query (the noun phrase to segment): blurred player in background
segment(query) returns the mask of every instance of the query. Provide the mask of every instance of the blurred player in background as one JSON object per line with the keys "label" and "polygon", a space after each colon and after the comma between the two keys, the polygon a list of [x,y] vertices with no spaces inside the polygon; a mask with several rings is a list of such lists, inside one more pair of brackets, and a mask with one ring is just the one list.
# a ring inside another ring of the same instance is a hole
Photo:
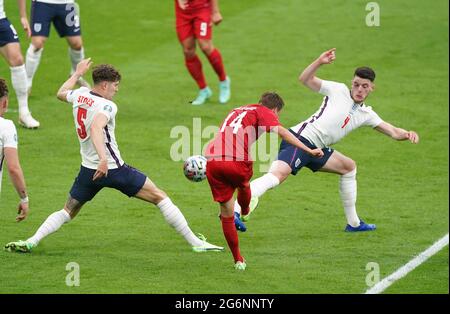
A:
{"label": "blurred player in background", "polygon": [[3,115],[6,111],[8,107],[8,88],[5,80],[0,77],[0,193],[1,195],[2,175],[3,166],[6,164],[11,180],[20,198],[20,202],[18,206],[18,215],[15,220],[19,222],[26,218],[28,214],[29,204],[23,172],[19,160],[17,146],[18,145],[16,128],[11,120],[4,119]]}
{"label": "blurred player in background", "polygon": [[[253,199],[251,211],[255,208],[258,202],[257,197],[262,195],[268,190],[275,187],[281,183],[291,174],[296,175],[303,166],[312,170],[337,174],[340,176],[339,190],[347,221],[345,231],[349,232],[370,231],[377,229],[374,224],[367,224],[358,217],[356,210],[357,187],[356,178],[356,163],[352,159],[329,147],[338,142],[351,131],[363,126],[368,126],[398,141],[408,140],[414,144],[419,142],[418,133],[398,128],[382,120],[371,107],[365,104],[365,100],[374,89],[375,72],[370,68],[366,67],[356,68],[353,79],[351,90],[344,84],[320,79],[316,76],[316,72],[323,64],[331,64],[335,59],[335,50],[334,48],[323,53],[303,71],[299,78],[301,82],[315,92],[324,95],[323,103],[317,112],[306,120],[291,128],[290,131],[306,145],[312,148],[321,148],[325,155],[319,159],[312,159],[301,151],[285,141],[281,143],[278,159],[272,163],[269,173],[251,182],[251,188]],[[240,206],[236,202],[235,207],[236,212],[240,213]],[[249,219],[247,214],[240,217],[245,221]],[[243,226],[237,221],[236,225],[238,229]]]}
{"label": "blurred player in background", "polygon": [[229,101],[231,96],[230,83],[230,78],[226,75],[220,51],[212,44],[212,25],[218,25],[222,20],[222,16],[219,9],[218,0],[175,0],[176,22],[176,29],[178,37],[183,49],[185,60],[185,64],[189,72],[197,84],[200,90],[196,99],[192,101],[192,105],[202,105],[212,96],[212,92],[206,82],[202,68],[202,64],[196,52],[196,44],[198,44],[210,63],[219,78],[219,102],[223,104]]}
{"label": "blurred player in background", "polygon": [[100,65],[94,68],[92,76],[94,84],[93,90],[84,87],[76,90],[72,90],[78,80],[87,72],[91,65],[90,58],[80,62],[75,72],[61,87],[57,95],[58,99],[72,104],[73,115],[81,150],[82,164],[78,175],[70,191],[68,200],[62,210],[52,213],[32,237],[25,241],[12,242],[5,245],[6,250],[12,252],[30,252],[43,238],[56,231],[64,224],[72,220],[78,213],[85,203],[93,199],[100,190],[105,187],[113,188],[120,191],[129,197],[135,197],[156,205],[160,210],[165,219],[192,247],[195,252],[220,251],[224,249],[211,244],[193,234],[185,218],[177,206],[173,204],[170,198],[151,181],[148,177],[138,170],[124,163],[121,156],[115,137],[115,118],[118,110],[116,105],[112,100],[118,89],[121,78],[119,72],[109,65]]}
{"label": "blurred player in background", "polygon": [[[69,45],[69,56],[71,63],[71,69],[70,74],[74,73],[78,63],[83,60],[85,56],[81,34],[81,29],[78,4],[73,0],[32,0],[30,20],[31,18],[31,42],[26,54],[26,68],[28,79],[28,92],[31,92],[34,76],[38,68],[44,48],[45,43],[50,34],[51,23],[53,24],[60,37],[64,37]],[[89,87],[89,85],[81,76],[77,82],[80,86]]]}
{"label": "blurred player in background", "polygon": [[266,131],[275,132],[287,142],[313,156],[322,156],[323,152],[319,149],[310,149],[280,124],[278,116],[284,105],[282,98],[277,93],[264,93],[258,103],[233,109],[224,121],[216,136],[206,149],[205,156],[208,160],[207,167],[207,178],[215,201],[220,203],[220,215],[223,232],[234,258],[236,270],[245,270],[246,262],[240,253],[238,237],[234,222],[234,214],[233,207],[234,203],[233,194],[237,188],[237,201],[243,209],[242,213],[246,215],[249,211],[249,205],[251,198],[250,186],[249,182],[253,174],[253,163],[249,151],[252,144]]}
{"label": "blurred player in background", "polygon": [[[0,53],[5,59],[10,66],[11,74],[11,79],[12,85],[15,91],[18,103],[19,119],[19,124],[27,128],[37,128],[40,126],[39,122],[32,117],[28,105],[27,80],[27,73],[19,42],[19,37],[17,31],[7,18],[4,8],[4,0],[0,0]],[[29,37],[30,35],[30,28],[26,13],[26,5],[25,0],[18,0],[20,19],[23,28]]]}

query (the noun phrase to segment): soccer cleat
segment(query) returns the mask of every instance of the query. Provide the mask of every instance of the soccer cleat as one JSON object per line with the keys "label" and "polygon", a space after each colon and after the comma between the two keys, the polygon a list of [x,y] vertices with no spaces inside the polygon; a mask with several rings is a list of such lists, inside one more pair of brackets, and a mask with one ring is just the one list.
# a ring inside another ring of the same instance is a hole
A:
{"label": "soccer cleat", "polygon": [[31,113],[26,113],[28,114],[20,114],[19,117],[19,124],[24,127],[30,129],[35,129],[39,127],[40,125],[40,123],[31,116]]}
{"label": "soccer cleat", "polygon": [[193,106],[194,105],[201,105],[205,103],[212,95],[212,92],[210,88],[209,87],[205,87],[199,91],[199,93],[196,99],[191,102]]}
{"label": "soccer cleat", "polygon": [[241,220],[240,215],[238,212],[234,212],[234,220],[235,226],[238,231],[245,232],[247,229],[245,225]]}
{"label": "soccer cleat", "polygon": [[226,103],[230,100],[231,94],[231,88],[230,90],[231,81],[229,77],[227,76],[225,80],[220,82],[219,85],[219,92],[220,90],[219,97],[219,101],[221,104],[225,104]]}
{"label": "soccer cleat", "polygon": [[237,261],[234,266],[235,269],[237,270],[244,271],[246,269],[246,265],[245,261],[241,262],[242,261]]}
{"label": "soccer cleat", "polygon": [[198,246],[193,246],[192,248],[194,252],[199,252],[218,251],[216,252],[222,251],[225,249],[222,247],[211,244],[206,241],[206,237],[204,235],[200,234],[198,234],[199,239],[203,241],[202,245]]}
{"label": "soccer cleat", "polygon": [[259,198],[255,196],[256,197],[251,197],[251,200],[249,205],[249,209],[250,209],[247,215],[242,215],[241,218],[242,221],[246,222],[250,219],[250,215],[257,207],[259,202]]}
{"label": "soccer cleat", "polygon": [[4,250],[5,250],[9,252],[30,253],[32,250],[33,246],[31,243],[24,241],[20,240],[16,242],[11,242],[5,245]]}
{"label": "soccer cleat", "polygon": [[374,224],[367,224],[363,221],[361,219],[360,224],[358,227],[353,227],[350,225],[348,223],[345,229],[346,232],[356,232],[367,231],[371,231],[376,230],[376,225]]}

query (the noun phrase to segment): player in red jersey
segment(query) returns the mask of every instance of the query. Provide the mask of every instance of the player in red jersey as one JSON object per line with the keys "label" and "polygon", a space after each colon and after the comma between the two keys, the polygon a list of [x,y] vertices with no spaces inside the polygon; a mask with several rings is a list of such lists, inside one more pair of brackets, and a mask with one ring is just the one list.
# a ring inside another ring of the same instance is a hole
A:
{"label": "player in red jersey", "polygon": [[216,137],[207,147],[205,155],[208,160],[207,167],[207,178],[215,201],[220,203],[221,220],[223,232],[234,258],[236,270],[245,270],[246,264],[240,253],[237,233],[234,222],[234,201],[233,197],[234,191],[238,189],[237,199],[242,209],[242,215],[248,214],[251,195],[249,182],[253,174],[253,162],[249,153],[250,146],[266,131],[275,132],[285,141],[305,151],[313,156],[320,157],[324,155],[321,149],[311,149],[302,143],[291,133],[279,124],[278,115],[285,103],[278,94],[269,92],[262,95],[259,103],[233,109],[224,121]]}
{"label": "player in red jersey", "polygon": [[212,92],[206,82],[202,68],[202,64],[196,53],[196,45],[197,43],[209,61],[219,78],[219,102],[223,104],[229,101],[231,95],[230,86],[230,78],[226,75],[220,51],[212,44],[212,25],[218,25],[222,20],[222,16],[219,9],[218,0],[175,0],[176,22],[176,29],[178,38],[183,48],[185,60],[185,64],[189,72],[197,84],[200,90],[196,99],[192,101],[192,105],[202,105],[212,96]]}

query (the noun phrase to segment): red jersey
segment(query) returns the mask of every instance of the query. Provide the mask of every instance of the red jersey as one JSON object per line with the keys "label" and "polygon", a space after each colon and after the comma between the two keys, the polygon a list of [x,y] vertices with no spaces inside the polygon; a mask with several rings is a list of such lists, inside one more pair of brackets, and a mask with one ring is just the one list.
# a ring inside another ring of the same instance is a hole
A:
{"label": "red jersey", "polygon": [[[196,10],[207,8],[210,8],[211,6],[210,0],[188,0],[186,9],[183,11],[191,11]],[[177,0],[175,0],[176,4],[176,9],[182,11],[184,10],[181,9],[180,7]]]}
{"label": "red jersey", "polygon": [[249,159],[249,150],[251,146],[264,132],[269,131],[273,128],[280,125],[277,115],[271,110],[259,104],[253,104],[233,109],[229,114],[221,126],[215,138],[208,146],[205,153],[207,158],[213,158],[216,160],[251,161],[251,155]]}

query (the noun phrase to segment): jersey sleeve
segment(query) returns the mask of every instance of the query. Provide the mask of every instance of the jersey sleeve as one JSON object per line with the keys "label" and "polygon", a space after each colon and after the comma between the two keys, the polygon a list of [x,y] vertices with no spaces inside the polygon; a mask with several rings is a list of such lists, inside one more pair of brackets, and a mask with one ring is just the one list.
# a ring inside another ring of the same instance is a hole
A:
{"label": "jersey sleeve", "polygon": [[367,115],[367,119],[365,120],[364,125],[369,126],[373,128],[377,127],[377,126],[383,122],[383,121],[375,111],[374,112],[370,106],[364,109]]}
{"label": "jersey sleeve", "polygon": [[257,112],[258,112],[258,126],[264,128],[266,132],[268,132],[273,128],[280,125],[280,123],[278,117],[274,112],[269,109],[265,107],[261,107]]}
{"label": "jersey sleeve", "polygon": [[5,149],[5,147],[13,148],[17,148],[18,144],[17,136],[17,132],[14,124],[12,121],[8,121],[8,122],[3,130],[1,130],[0,138],[1,138],[2,145]]}
{"label": "jersey sleeve", "polygon": [[75,101],[76,97],[75,92],[76,94],[76,90],[71,90],[67,93],[66,100],[67,98],[67,102],[72,103]]}
{"label": "jersey sleeve", "polygon": [[81,87],[81,88],[74,90],[72,90],[68,91],[66,98],[68,102],[73,104],[73,103],[81,93],[88,91],[90,90],[86,87]]}
{"label": "jersey sleeve", "polygon": [[112,102],[107,102],[109,103],[102,104],[101,108],[98,112],[106,116],[108,120],[108,122],[112,119],[114,119],[116,115],[118,110],[116,104],[115,104]]}
{"label": "jersey sleeve", "polygon": [[320,87],[319,93],[325,96],[330,96],[335,93],[343,91],[347,92],[348,90],[347,86],[345,84],[341,83],[334,82],[332,81],[322,80],[321,89]]}

